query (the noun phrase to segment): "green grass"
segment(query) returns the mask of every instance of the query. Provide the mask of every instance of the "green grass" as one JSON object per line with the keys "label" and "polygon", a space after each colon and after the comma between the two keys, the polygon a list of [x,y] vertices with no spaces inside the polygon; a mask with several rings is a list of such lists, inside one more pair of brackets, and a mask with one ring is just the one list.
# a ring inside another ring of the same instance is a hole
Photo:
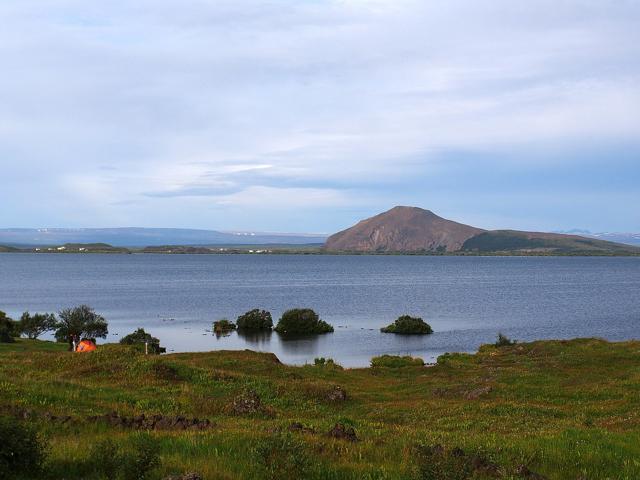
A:
{"label": "green grass", "polygon": [[[51,446],[44,478],[98,478],[90,469],[89,447],[109,437],[126,446],[133,441],[137,432],[80,421],[87,416],[116,411],[127,417],[142,413],[207,418],[215,423],[213,430],[184,432],[164,431],[150,433],[160,447],[161,465],[152,478],[190,471],[200,472],[206,479],[278,478],[278,472],[295,479],[295,468],[304,468],[304,479],[416,479],[415,446],[441,444],[449,450],[459,446],[466,452],[479,452],[500,466],[506,478],[519,478],[512,472],[521,463],[551,479],[640,479],[640,342],[610,343],[595,339],[525,343],[505,347],[483,346],[477,354],[447,354],[431,367],[343,369],[314,366],[293,367],[280,364],[273,355],[242,351],[231,351],[145,356],[126,346],[104,345],[95,353],[75,354],[66,352],[66,345],[21,339],[16,344],[0,344],[0,409],[23,408],[60,415],[71,415],[78,421],[63,425],[42,420],[33,420]],[[249,390],[257,392],[267,411],[245,416],[232,415],[228,408],[235,397]],[[327,433],[337,422],[354,427],[360,440],[354,443],[327,437]],[[347,392],[347,401],[330,401],[327,394],[339,385]],[[284,434],[292,422],[299,422],[315,432]],[[275,448],[281,461],[274,466],[265,462],[261,455]],[[402,366],[404,361],[384,358],[389,367]],[[307,459],[298,465],[292,458]],[[470,400],[473,391],[483,392]]]}

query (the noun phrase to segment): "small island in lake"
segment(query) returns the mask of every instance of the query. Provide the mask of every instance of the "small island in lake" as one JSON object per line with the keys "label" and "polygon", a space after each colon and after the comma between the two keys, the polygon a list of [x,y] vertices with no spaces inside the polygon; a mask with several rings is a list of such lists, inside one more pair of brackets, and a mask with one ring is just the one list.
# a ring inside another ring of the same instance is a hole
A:
{"label": "small island in lake", "polygon": [[284,312],[277,325],[274,330],[283,335],[296,335],[317,334],[330,333],[334,332],[333,326],[320,319],[317,313],[310,309],[292,309]]}
{"label": "small island in lake", "polygon": [[386,327],[381,328],[380,331],[384,333],[389,333],[413,335],[419,334],[420,335],[432,334],[433,331],[430,325],[425,322],[422,318],[416,317],[412,317],[408,315],[404,315],[399,317],[391,324]]}
{"label": "small island in lake", "polygon": [[269,311],[257,309],[253,309],[238,317],[236,321],[237,330],[256,331],[271,331],[273,327],[273,323],[271,314]]}

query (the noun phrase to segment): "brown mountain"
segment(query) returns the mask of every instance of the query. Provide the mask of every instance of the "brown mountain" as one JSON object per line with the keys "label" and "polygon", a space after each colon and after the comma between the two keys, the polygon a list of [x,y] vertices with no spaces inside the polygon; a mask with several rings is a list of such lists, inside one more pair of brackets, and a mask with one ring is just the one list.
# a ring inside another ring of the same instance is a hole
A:
{"label": "brown mountain", "polygon": [[457,251],[461,249],[466,240],[484,232],[484,230],[448,220],[438,216],[430,211],[415,207],[397,206],[388,211],[362,221],[350,228],[330,236],[325,243],[325,249],[336,251],[377,252]]}
{"label": "brown mountain", "polygon": [[415,207],[397,206],[388,211],[360,222],[354,226],[329,237],[325,244],[325,250],[334,251],[384,253],[395,252],[401,253],[424,252],[453,252],[482,254],[553,255],[640,255],[640,248],[632,246],[574,235],[506,230],[497,230],[489,231],[458,223],[439,217],[430,211]]}

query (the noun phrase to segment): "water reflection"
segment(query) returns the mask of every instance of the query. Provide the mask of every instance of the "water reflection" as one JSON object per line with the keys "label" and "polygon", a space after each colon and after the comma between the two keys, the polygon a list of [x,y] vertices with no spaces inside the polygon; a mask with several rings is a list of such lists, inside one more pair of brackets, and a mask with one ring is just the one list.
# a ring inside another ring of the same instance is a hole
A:
{"label": "water reflection", "polygon": [[229,337],[232,335],[233,331],[231,330],[227,331],[215,331],[211,333],[219,340],[225,337]]}
{"label": "water reflection", "polygon": [[310,335],[282,336],[278,334],[278,336],[281,350],[285,353],[292,356],[303,356],[309,358],[311,358],[318,352],[320,344],[324,343],[322,340],[329,334],[321,335]]}
{"label": "water reflection", "polygon": [[270,344],[273,333],[272,331],[256,331],[238,330],[237,333],[238,337],[243,340],[248,344],[255,347],[262,348],[267,346]]}

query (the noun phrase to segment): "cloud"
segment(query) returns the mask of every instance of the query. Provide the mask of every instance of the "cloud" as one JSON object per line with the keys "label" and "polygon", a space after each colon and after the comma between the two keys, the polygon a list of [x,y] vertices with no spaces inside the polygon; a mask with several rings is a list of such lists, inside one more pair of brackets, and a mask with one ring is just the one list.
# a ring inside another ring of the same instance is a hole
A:
{"label": "cloud", "polygon": [[[397,185],[414,185],[413,180],[437,177],[440,184],[450,184],[454,174],[470,158],[481,158],[486,171],[514,164],[513,175],[525,175],[533,166],[580,164],[581,153],[599,146],[640,143],[640,5],[634,2],[572,0],[527,2],[494,1],[258,1],[143,0],[139,2],[70,0],[22,1],[0,3],[0,53],[5,74],[0,77],[0,162],[14,202],[12,211],[0,213],[1,224],[148,222],[154,209],[177,213],[162,219],[169,226],[182,221],[198,227],[223,227],[233,206],[241,204],[243,195],[264,200],[264,209],[235,227],[252,229],[258,219],[270,229],[289,229],[267,211],[267,204],[292,209],[326,205],[325,223],[314,230],[330,230],[367,211],[398,203],[402,195],[428,207],[440,200],[419,187],[399,193]],[[44,213],[24,198],[30,190],[39,190],[50,207]],[[209,205],[207,221],[189,212],[192,205]],[[464,198],[468,192],[451,186],[448,196]],[[300,204],[272,198],[281,194],[283,199],[312,198]],[[68,204],[83,205],[82,211],[69,213]]]}
{"label": "cloud", "polygon": [[342,191],[327,189],[303,188],[283,188],[252,186],[239,192],[217,198],[217,204],[246,207],[255,207],[261,210],[265,208],[289,209],[292,205],[301,208],[322,208],[356,203],[357,199]]}

